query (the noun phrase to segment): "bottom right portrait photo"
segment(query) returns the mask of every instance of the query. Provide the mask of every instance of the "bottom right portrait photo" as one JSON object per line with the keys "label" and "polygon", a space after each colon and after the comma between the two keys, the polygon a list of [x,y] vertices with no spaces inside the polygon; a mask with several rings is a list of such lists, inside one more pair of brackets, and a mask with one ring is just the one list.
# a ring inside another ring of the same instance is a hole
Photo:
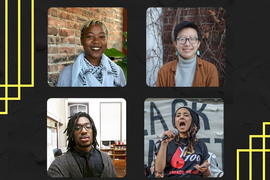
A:
{"label": "bottom right portrait photo", "polygon": [[147,98],[144,103],[144,173],[146,177],[210,177],[219,178],[224,175],[224,101],[220,98]]}

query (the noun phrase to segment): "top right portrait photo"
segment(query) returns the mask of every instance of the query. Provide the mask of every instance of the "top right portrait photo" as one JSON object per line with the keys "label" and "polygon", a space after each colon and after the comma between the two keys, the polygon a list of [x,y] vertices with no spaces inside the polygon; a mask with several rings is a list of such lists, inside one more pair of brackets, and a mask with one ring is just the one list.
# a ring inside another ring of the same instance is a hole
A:
{"label": "top right portrait photo", "polygon": [[151,87],[220,87],[225,85],[226,81],[226,11],[221,7],[152,7],[147,9],[146,14],[146,84]]}

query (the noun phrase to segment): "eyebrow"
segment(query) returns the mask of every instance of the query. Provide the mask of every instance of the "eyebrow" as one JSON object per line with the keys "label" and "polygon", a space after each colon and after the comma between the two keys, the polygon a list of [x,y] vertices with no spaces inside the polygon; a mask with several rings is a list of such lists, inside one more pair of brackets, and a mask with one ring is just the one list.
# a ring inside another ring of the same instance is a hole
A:
{"label": "eyebrow", "polygon": [[78,123],[75,125],[83,125],[83,126],[88,124],[92,124],[91,123],[79,124]]}
{"label": "eyebrow", "polygon": [[[183,112],[183,114],[190,114],[187,112]],[[181,114],[181,112],[177,112],[176,114]]]}
{"label": "eyebrow", "polygon": [[[92,32],[86,32],[86,34],[95,34]],[[106,34],[103,32],[99,32],[99,34]]]}
{"label": "eyebrow", "polygon": [[[177,38],[183,37],[187,37],[186,35],[182,35],[178,37]],[[188,37],[195,37],[197,38],[197,36],[196,35],[192,36],[194,35]]]}

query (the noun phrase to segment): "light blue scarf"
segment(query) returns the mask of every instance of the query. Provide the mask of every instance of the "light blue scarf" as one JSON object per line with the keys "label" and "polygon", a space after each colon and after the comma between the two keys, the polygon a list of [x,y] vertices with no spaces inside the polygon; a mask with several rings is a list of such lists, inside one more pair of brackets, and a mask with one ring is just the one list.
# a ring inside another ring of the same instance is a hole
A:
{"label": "light blue scarf", "polygon": [[120,74],[120,67],[110,60],[106,55],[102,54],[101,63],[103,68],[102,69],[102,83],[98,81],[96,77],[91,73],[89,73],[89,69],[85,61],[84,60],[85,54],[83,51],[77,58],[74,62],[72,68],[72,86],[79,87],[121,87],[125,85],[125,82],[121,82],[119,74]]}

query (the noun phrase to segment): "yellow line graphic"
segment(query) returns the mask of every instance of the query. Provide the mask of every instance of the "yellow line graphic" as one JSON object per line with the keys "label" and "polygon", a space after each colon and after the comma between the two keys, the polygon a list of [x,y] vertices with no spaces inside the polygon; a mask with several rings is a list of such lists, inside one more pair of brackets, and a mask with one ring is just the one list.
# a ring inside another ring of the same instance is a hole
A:
{"label": "yellow line graphic", "polygon": [[[255,152],[262,152],[263,156],[262,157],[262,174],[263,180],[266,180],[265,175],[266,172],[265,169],[266,162],[265,161],[266,156],[265,155],[266,152],[270,152],[270,149],[266,149],[265,146],[265,140],[266,138],[270,138],[270,135],[266,135],[265,133],[265,129],[266,125],[270,125],[270,122],[263,122],[263,131],[262,135],[250,135],[249,138],[249,149],[237,149],[237,180],[240,180],[240,176],[239,163],[240,163],[239,159],[240,153],[247,152],[249,153],[249,180],[252,180],[252,153]],[[262,145],[262,149],[253,149],[252,146],[252,140],[255,138],[261,138],[263,143]]]}
{"label": "yellow line graphic", "polygon": [[[0,114],[8,114],[8,101],[11,100],[20,100],[21,98],[21,87],[34,87],[34,0],[31,0],[31,84],[21,84],[21,0],[18,0],[18,84],[9,84],[8,81],[8,0],[5,0],[5,84],[0,84],[0,87],[4,87],[5,89],[5,95],[4,97],[0,97],[0,101],[1,100],[5,101],[5,110],[0,112]],[[18,89],[18,96],[16,97],[9,97],[8,94],[8,88],[10,87],[17,87]]]}

